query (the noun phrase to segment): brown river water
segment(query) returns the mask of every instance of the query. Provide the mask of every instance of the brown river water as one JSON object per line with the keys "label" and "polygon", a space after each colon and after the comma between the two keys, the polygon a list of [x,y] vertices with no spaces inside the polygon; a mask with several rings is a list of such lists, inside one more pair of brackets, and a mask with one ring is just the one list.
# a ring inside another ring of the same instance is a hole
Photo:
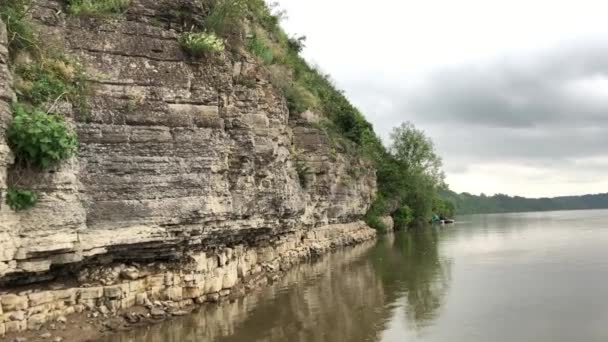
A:
{"label": "brown river water", "polygon": [[297,266],[273,285],[234,302],[204,307],[198,313],[158,325],[110,337],[107,342],[281,341],[322,342],[356,341],[511,342],[608,341],[608,210],[462,216],[454,226],[436,227],[381,238],[376,242],[339,251],[314,262]]}

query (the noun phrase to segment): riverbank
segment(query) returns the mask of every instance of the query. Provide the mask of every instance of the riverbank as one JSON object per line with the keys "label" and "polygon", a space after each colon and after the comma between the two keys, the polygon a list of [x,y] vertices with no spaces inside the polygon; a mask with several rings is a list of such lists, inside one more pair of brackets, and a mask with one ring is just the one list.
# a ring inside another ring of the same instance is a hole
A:
{"label": "riverbank", "polygon": [[79,272],[77,279],[40,285],[35,288],[25,288],[2,291],[0,299],[2,311],[0,333],[6,340],[11,341],[25,338],[29,341],[43,340],[48,341],[91,341],[113,332],[163,321],[172,317],[186,315],[200,305],[234,299],[280,278],[282,273],[303,260],[309,260],[340,247],[355,245],[375,238],[376,232],[361,222],[330,225],[304,231],[290,232],[260,241],[253,245],[238,245],[210,251],[191,252],[186,259],[171,263],[159,262],[145,265],[131,264],[115,264],[106,266],[90,267]]}

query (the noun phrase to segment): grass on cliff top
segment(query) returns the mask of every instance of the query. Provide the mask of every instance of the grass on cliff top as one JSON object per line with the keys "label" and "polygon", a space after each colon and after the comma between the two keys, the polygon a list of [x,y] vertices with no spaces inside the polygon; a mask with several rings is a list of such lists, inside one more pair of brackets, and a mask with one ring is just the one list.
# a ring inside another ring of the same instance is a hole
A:
{"label": "grass on cliff top", "polygon": [[299,55],[305,46],[305,37],[289,37],[279,25],[285,13],[268,6],[263,0],[209,0],[210,10],[204,29],[228,38],[230,32],[247,31],[248,37],[244,43],[246,48],[266,65],[271,73],[271,81],[284,95],[293,116],[309,110],[314,110],[330,120],[335,131],[358,145],[375,140],[373,144],[379,144],[379,139],[369,139],[376,136],[372,126],[336,87],[328,75],[323,73],[317,68],[311,66]]}
{"label": "grass on cliff top", "polygon": [[131,0],[68,0],[68,12],[73,15],[98,15],[117,14],[124,13],[130,5]]}

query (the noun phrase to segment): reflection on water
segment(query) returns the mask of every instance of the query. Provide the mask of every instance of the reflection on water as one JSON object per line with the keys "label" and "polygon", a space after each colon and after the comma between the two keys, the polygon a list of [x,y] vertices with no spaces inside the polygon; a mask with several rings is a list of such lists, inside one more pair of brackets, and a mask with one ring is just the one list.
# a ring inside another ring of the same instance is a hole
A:
{"label": "reflection on water", "polygon": [[330,254],[312,264],[302,264],[291,270],[285,276],[272,286],[249,295],[232,303],[205,306],[199,313],[147,329],[128,333],[120,337],[112,336],[111,341],[166,342],[207,341],[296,341],[304,342],[369,341],[378,341],[397,310],[400,299],[405,298],[407,303],[406,319],[421,327],[432,321],[437,314],[449,285],[449,263],[441,261],[437,250],[438,235],[434,230],[429,229],[417,233],[403,234],[383,238],[376,244],[370,243]]}
{"label": "reflection on water", "polygon": [[158,326],[112,338],[107,341],[167,342],[202,341],[293,341],[308,342],[367,341],[398,342],[408,341],[441,342],[533,342],[608,341],[608,211],[588,211],[488,215],[461,217],[457,225],[450,227],[434,227],[384,238],[377,242],[332,254],[315,263],[301,265],[291,271],[278,283],[233,303],[204,307],[200,313]]}

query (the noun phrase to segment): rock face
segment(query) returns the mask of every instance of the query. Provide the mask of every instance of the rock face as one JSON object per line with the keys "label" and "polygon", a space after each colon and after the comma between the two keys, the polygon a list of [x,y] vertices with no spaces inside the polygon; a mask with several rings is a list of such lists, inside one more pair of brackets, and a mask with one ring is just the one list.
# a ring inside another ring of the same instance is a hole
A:
{"label": "rock face", "polygon": [[[0,22],[0,282],[6,286],[21,282],[51,279],[58,274],[74,274],[90,265],[109,265],[124,262],[174,261],[186,259],[194,252],[207,252],[237,246],[259,248],[283,235],[314,234],[350,224],[348,229],[337,229],[344,235],[331,242],[338,246],[352,234],[373,237],[368,227],[357,222],[365,213],[375,193],[375,171],[362,160],[349,153],[306,119],[310,114],[291,118],[284,99],[268,81],[267,71],[245,52],[195,60],[185,55],[177,42],[179,23],[168,15],[167,9],[174,1],[134,0],[125,18],[77,18],[64,15],[63,1],[37,0],[31,14],[45,43],[60,49],[84,64],[91,86],[88,115],[76,115],[69,104],[59,104],[58,108],[71,120],[79,136],[80,150],[78,157],[49,172],[15,175],[10,152],[4,141],[5,130],[10,119],[9,104],[14,97],[7,60],[6,31]],[[40,194],[39,204],[27,211],[14,212],[5,205],[4,197],[10,180],[17,176]],[[234,277],[230,274],[221,281],[231,283]],[[244,78],[255,80],[254,84],[238,81]],[[313,242],[307,248],[315,250]]]}
{"label": "rock face", "polygon": [[8,65],[9,59],[7,41],[7,32],[4,24],[0,19],[0,276],[1,276],[16,269],[15,255],[17,251],[14,238],[17,225],[17,218],[5,203],[6,191],[8,187],[7,180],[7,171],[13,160],[11,152],[5,141],[6,131],[11,117],[10,104],[16,96],[12,88],[12,76]]}

